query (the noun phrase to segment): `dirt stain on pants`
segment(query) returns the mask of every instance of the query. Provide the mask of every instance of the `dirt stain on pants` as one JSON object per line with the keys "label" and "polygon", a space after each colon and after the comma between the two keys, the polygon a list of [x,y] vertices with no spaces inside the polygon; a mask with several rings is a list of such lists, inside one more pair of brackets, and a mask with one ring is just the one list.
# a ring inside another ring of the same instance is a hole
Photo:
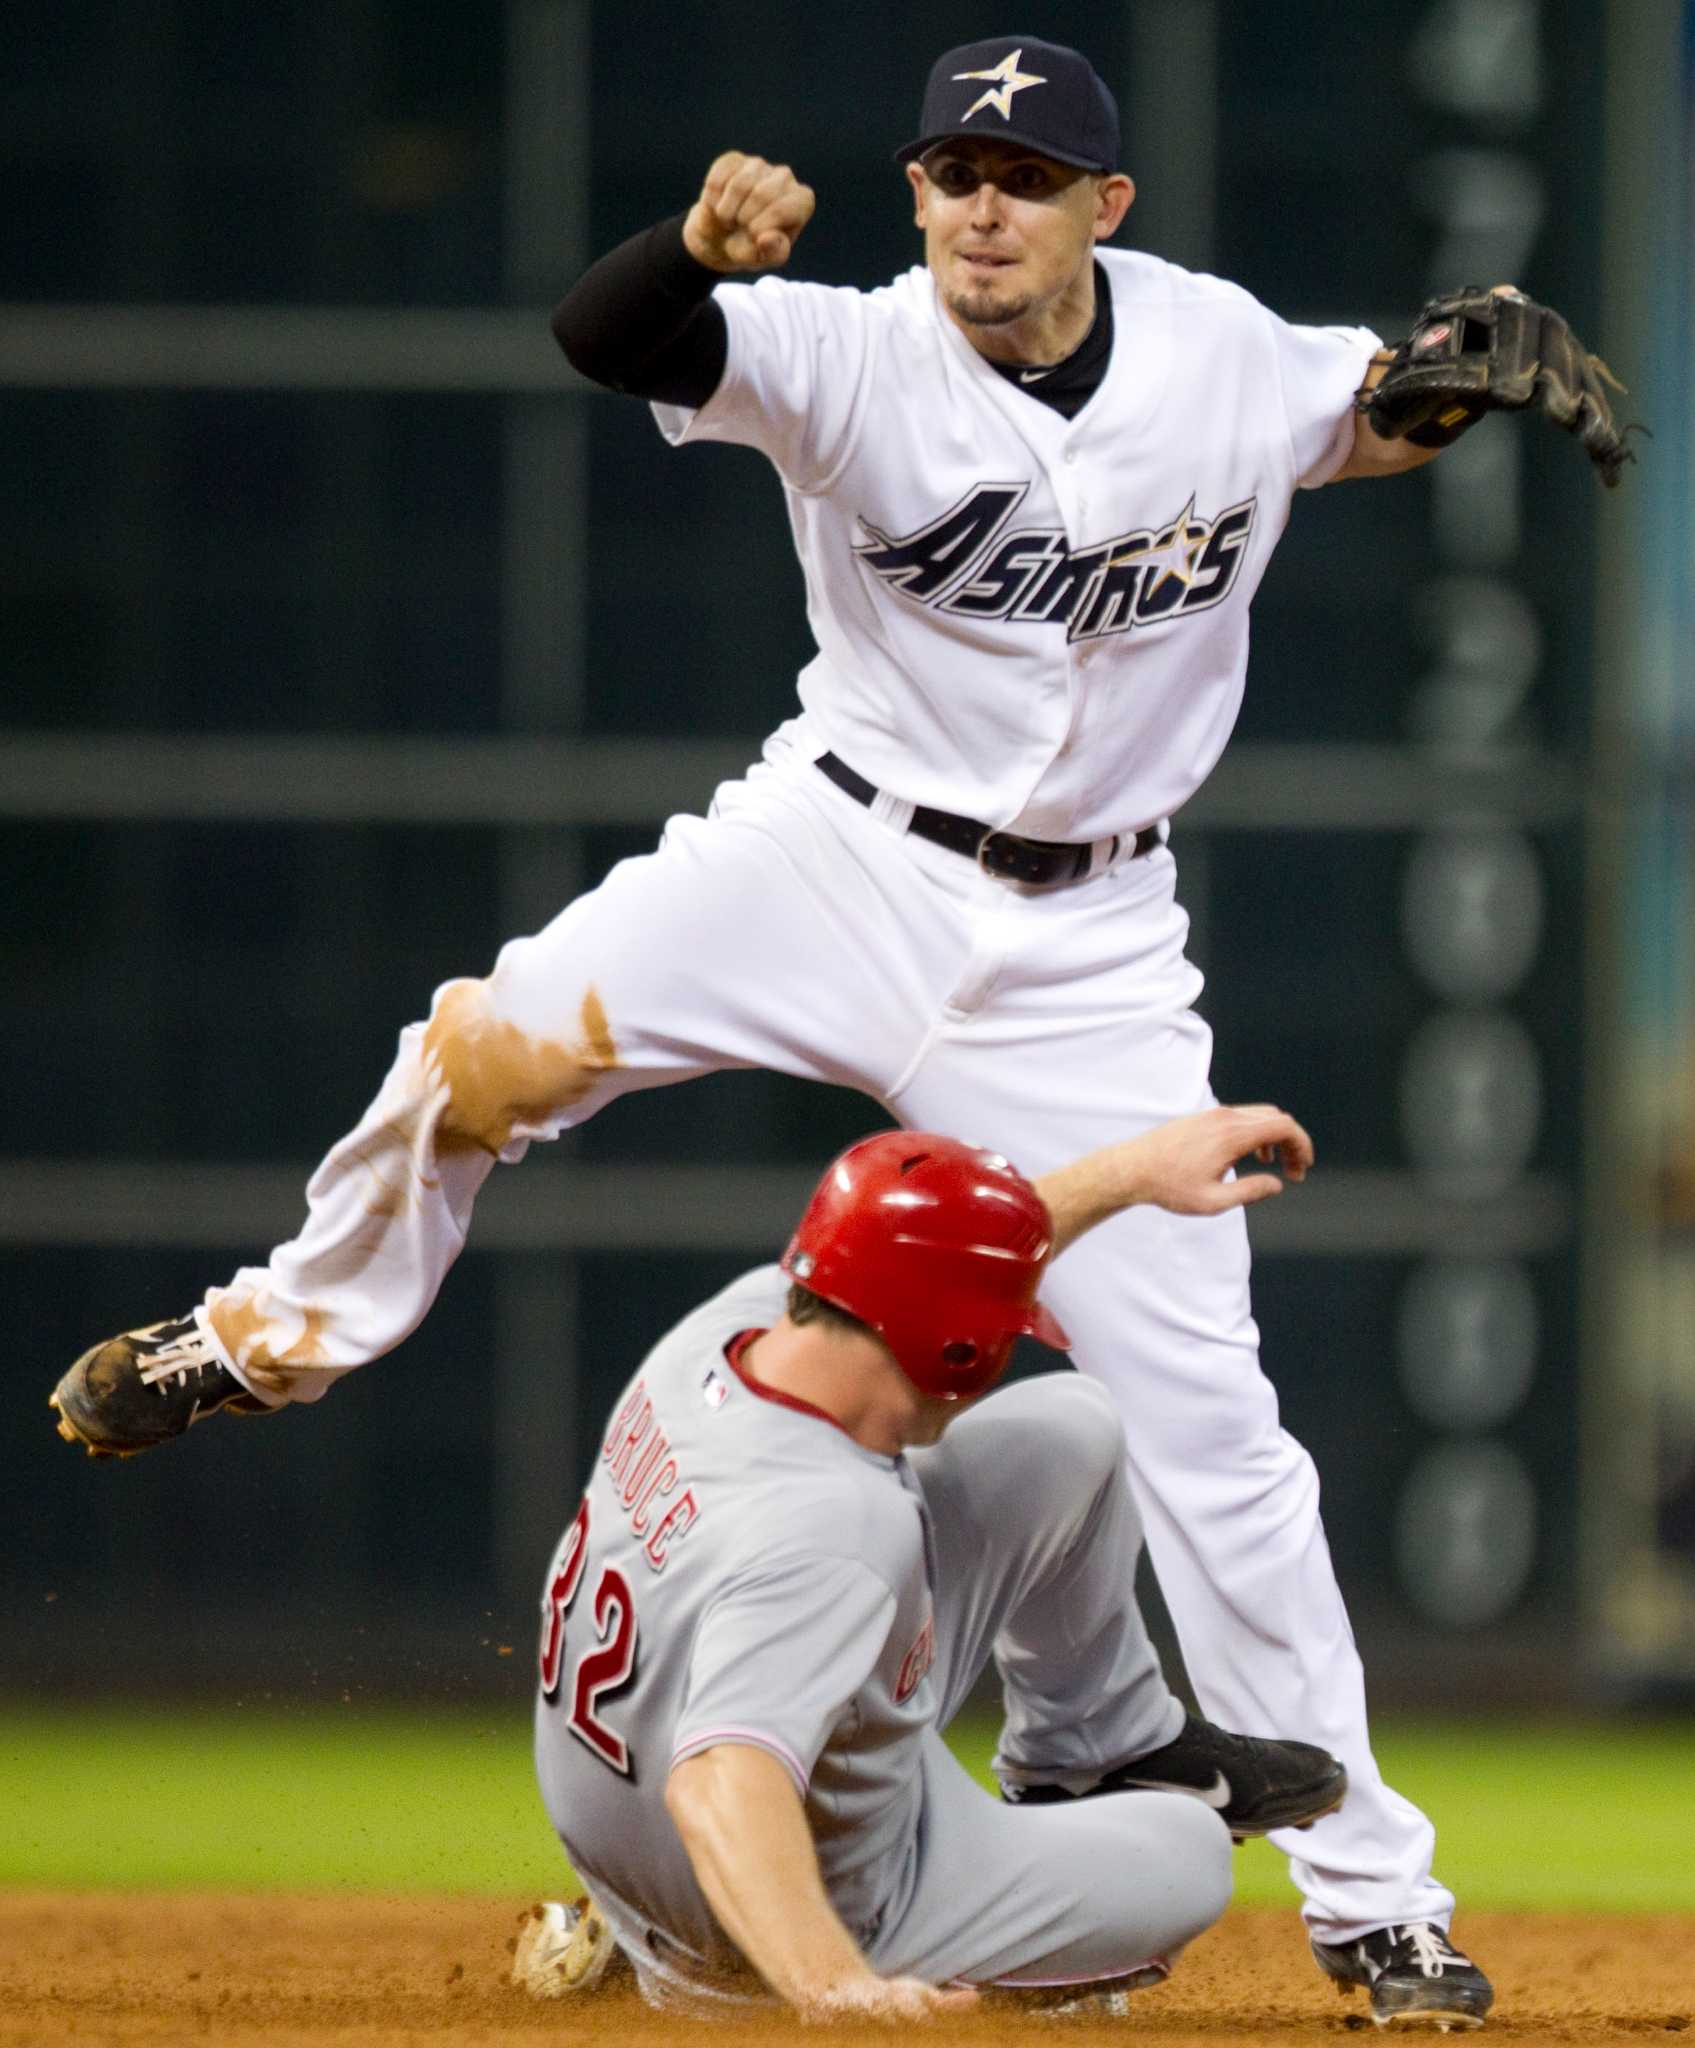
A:
{"label": "dirt stain on pants", "polygon": [[[591,986],[582,997],[574,1040],[537,1038],[495,1014],[490,982],[463,978],[440,990],[410,1074],[396,1071],[363,1128],[329,1156],[309,1192],[314,1217],[296,1246],[308,1253],[278,1292],[245,1284],[209,1293],[206,1314],[214,1334],[251,1384],[269,1393],[290,1395],[303,1371],[355,1362],[347,1353],[370,1355],[349,1330],[363,1319],[335,1298],[339,1289],[369,1287],[368,1268],[391,1250],[400,1227],[429,1234],[426,1206],[441,1199],[440,1158],[477,1151],[497,1158],[521,1134],[545,1130],[559,1113],[582,1101],[603,1075],[622,1065],[600,997]],[[354,1172],[363,1186],[355,1207],[348,1202]],[[332,1328],[341,1334],[332,1351],[324,1340]]]}
{"label": "dirt stain on pants", "polygon": [[537,1038],[492,1013],[488,982],[463,979],[444,986],[437,998],[425,1035],[425,1063],[447,1088],[447,1102],[438,1127],[438,1145],[474,1144],[497,1157],[511,1141],[515,1127],[540,1125],[586,1096],[601,1075],[621,1065],[601,999],[592,985],[582,997],[576,1043]]}

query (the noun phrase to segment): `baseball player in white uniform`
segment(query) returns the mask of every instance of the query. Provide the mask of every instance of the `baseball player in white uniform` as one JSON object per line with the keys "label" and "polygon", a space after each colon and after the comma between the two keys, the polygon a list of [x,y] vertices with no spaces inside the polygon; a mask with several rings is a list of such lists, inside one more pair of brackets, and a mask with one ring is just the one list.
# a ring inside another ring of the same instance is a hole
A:
{"label": "baseball player in white uniform", "polygon": [[[1245,680],[1249,605],[1299,489],[1410,468],[1434,449],[1380,437],[1355,406],[1384,361],[1369,331],[1291,326],[1236,286],[1105,244],[1132,205],[1110,94],[1081,55],[1034,39],[995,38],[938,59],[905,164],[925,262],[872,292],[746,274],[786,265],[814,201],[789,168],[733,152],[716,160],[694,205],[601,259],[555,312],[555,333],[584,372],[649,399],[669,440],[755,446],[782,477],[818,652],[799,677],[800,707],[746,774],[534,934],[505,945],[490,975],[442,986],[368,1111],[312,1178],[303,1230],[182,1318],[93,1347],[56,1390],[62,1432],[105,1454],[137,1451],[212,1411],[309,1401],[417,1326],[462,1244],[485,1175],[632,1090],[750,1065],[859,1088],[910,1128],[968,1132],[1043,1173],[1111,1133],[1132,1134],[1209,1105],[1210,1031],[1197,1014],[1167,823],[1207,776],[1231,733]],[[1109,1390],[1126,1427],[1133,1492],[1202,1709],[1226,1726],[1314,1739],[1346,1763],[1349,1800],[1289,1850],[1317,1960],[1340,1984],[1369,1986],[1374,2017],[1475,2025],[1492,1997],[1486,1977],[1446,1938],[1453,1897],[1433,1878],[1430,1823],[1384,1784],[1370,1752],[1361,1671],[1320,1524],[1317,1478],[1260,1368],[1242,1216],[1178,1217],[1140,1206],[1089,1235],[1051,1283],[1079,1367]]]}
{"label": "baseball player in white uniform", "polygon": [[[706,2011],[774,1993],[810,2017],[912,2018],[974,2001],[974,1985],[1096,2012],[1160,1977],[1228,1902],[1230,1832],[1325,1810],[1342,1788],[1336,1761],[1308,1745],[1237,1739],[1188,1716],[1166,1688],[1123,1576],[1140,1538],[1117,1416],[1097,1384],[1062,1373],[989,1395],[1020,1332],[1063,1346],[1064,1335],[1036,1297],[1050,1255],[1130,1201],[1215,1210],[1276,1190],[1275,1175],[1223,1178],[1244,1149],[1276,1153],[1290,1176],[1303,1176],[1311,1147],[1293,1118],[1264,1106],[1205,1112],[1077,1161],[1033,1186],[1001,1157],[935,1134],[888,1132],[851,1147],[823,1176],[781,1262],[736,1280],[655,1345],[614,1409],[583,1499],[548,1568],[542,1597],[535,1753],[544,1802],[594,1906],[544,1908],[524,1926],[513,1975],[542,1996],[590,1987],[620,1950],[652,2002]],[[1005,1688],[1006,1719],[995,1765],[1009,1804],[984,1796],[939,1734],[992,1656]]]}

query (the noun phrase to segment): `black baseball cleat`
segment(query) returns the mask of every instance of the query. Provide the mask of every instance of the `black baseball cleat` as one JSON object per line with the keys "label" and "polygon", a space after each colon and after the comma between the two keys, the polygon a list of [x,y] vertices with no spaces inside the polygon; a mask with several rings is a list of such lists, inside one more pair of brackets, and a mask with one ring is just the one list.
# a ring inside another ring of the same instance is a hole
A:
{"label": "black baseball cleat", "polygon": [[270,1409],[235,1378],[193,1316],[131,1332],[90,1348],[63,1377],[48,1402],[58,1413],[58,1433],[68,1441],[83,1444],[91,1456],[124,1458],[184,1434],[193,1423],[215,1412],[264,1413]]}
{"label": "black baseball cleat", "polygon": [[1038,1804],[1074,1797],[1143,1790],[1175,1791],[1197,1798],[1216,1810],[1236,1840],[1285,1828],[1305,1829],[1340,1806],[1349,1785],[1344,1764],[1319,1747],[1299,1742],[1237,1735],[1190,1714],[1178,1735],[1167,1745],[1113,1769],[1091,1783],[1071,1775],[1059,1783],[1005,1786],[1002,1793],[1009,1803]]}
{"label": "black baseball cleat", "polygon": [[1481,2027],[1495,1996],[1489,1979],[1469,1958],[1452,1945],[1443,1929],[1429,1922],[1387,1926],[1346,1944],[1331,1946],[1311,1941],[1314,1958],[1344,1996],[1360,1988],[1369,1989],[1371,2018],[1378,2025],[1424,2025],[1446,2030]]}

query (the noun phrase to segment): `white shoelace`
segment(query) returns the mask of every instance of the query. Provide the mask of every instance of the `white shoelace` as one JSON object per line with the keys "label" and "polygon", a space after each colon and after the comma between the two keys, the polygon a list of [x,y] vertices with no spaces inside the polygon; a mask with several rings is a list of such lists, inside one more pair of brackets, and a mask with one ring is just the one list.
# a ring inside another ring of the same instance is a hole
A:
{"label": "white shoelace", "polygon": [[1423,1975],[1430,1978],[1443,1976],[1447,1964],[1462,1960],[1448,1944],[1441,1929],[1429,1924],[1411,1924],[1401,1927],[1401,1937],[1411,1943],[1415,1959]]}
{"label": "white shoelace", "polygon": [[198,1331],[175,1342],[171,1347],[137,1369],[143,1385],[155,1385],[162,1381],[174,1379],[179,1387],[185,1385],[190,1370],[200,1375],[221,1362],[203,1333]]}

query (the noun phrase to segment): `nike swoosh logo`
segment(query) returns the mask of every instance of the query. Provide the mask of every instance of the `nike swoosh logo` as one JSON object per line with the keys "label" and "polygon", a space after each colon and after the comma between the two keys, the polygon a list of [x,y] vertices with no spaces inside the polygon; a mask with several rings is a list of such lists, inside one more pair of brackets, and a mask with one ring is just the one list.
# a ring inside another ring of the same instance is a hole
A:
{"label": "nike swoosh logo", "polygon": [[1222,1771],[1216,1771],[1212,1787],[1204,1788],[1171,1782],[1136,1778],[1120,1781],[1126,1789],[1132,1788],[1174,1792],[1197,1798],[1214,1809],[1222,1811],[1229,1803],[1232,1793],[1229,1781]]}
{"label": "nike swoosh logo", "polygon": [[1027,384],[1040,380],[1050,373],[1051,366],[1024,370],[1020,372],[1019,382]]}

